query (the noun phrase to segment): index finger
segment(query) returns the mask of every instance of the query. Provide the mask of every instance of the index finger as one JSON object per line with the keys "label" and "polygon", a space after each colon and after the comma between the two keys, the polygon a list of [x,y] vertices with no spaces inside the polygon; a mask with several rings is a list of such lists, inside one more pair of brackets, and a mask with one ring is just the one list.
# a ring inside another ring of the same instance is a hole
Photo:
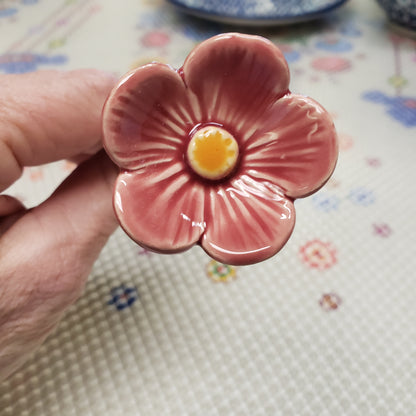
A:
{"label": "index finger", "polygon": [[23,167],[42,164],[66,158],[73,158],[83,154],[95,154],[102,146],[101,121],[101,111],[106,98],[116,81],[114,77],[97,70],[79,70],[66,72],[58,71],[42,71],[21,75],[5,75],[0,77],[0,193],[20,177]]}

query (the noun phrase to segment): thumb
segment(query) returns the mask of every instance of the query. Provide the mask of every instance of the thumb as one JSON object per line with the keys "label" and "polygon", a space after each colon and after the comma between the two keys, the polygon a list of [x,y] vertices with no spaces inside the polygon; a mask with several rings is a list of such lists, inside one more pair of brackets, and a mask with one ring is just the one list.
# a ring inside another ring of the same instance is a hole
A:
{"label": "thumb", "polygon": [[[13,244],[20,252],[26,246],[26,253],[35,252],[42,252],[41,257],[35,257],[36,267],[43,272],[39,282],[40,286],[47,285],[50,277],[59,277],[63,292],[79,292],[96,259],[107,240],[117,226],[112,204],[112,196],[113,186],[118,170],[105,154],[103,150],[96,155],[81,164],[58,188],[45,202],[29,211],[17,221],[14,225],[3,237]],[[30,236],[36,239],[36,251],[33,247],[33,240]]]}
{"label": "thumb", "polygon": [[[61,246],[66,257],[73,256],[79,258],[81,270],[88,274],[93,263],[109,237],[118,225],[113,211],[112,198],[114,183],[118,173],[118,169],[110,160],[103,150],[83,163],[62,183],[49,199],[39,206],[33,209],[31,214],[37,219],[37,225],[41,224],[46,241],[54,247]],[[52,234],[51,230],[56,230]]]}
{"label": "thumb", "polygon": [[[15,283],[34,299],[37,296],[49,299],[42,308],[53,310],[62,310],[78,297],[96,259],[111,233],[116,229],[117,225],[112,206],[112,193],[113,185],[118,171],[102,150],[96,155],[83,163],[62,183],[49,199],[38,206],[17,217],[16,221],[0,236],[0,267],[2,271],[0,282],[5,291],[15,289]],[[17,299],[19,294],[14,293],[13,298]]]}
{"label": "thumb", "polygon": [[2,289],[0,296],[0,380],[6,377],[18,368],[56,326],[67,307],[77,299],[81,292],[95,260],[110,235],[117,226],[112,207],[112,190],[117,171],[111,162],[102,151],[95,156],[82,164],[70,175],[47,201],[21,215],[0,237],[0,285]]}

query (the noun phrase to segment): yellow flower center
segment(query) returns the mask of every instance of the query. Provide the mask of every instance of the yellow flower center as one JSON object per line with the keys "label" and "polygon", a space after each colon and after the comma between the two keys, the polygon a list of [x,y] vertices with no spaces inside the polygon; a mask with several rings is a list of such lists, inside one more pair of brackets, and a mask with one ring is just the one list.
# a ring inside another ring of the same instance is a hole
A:
{"label": "yellow flower center", "polygon": [[215,180],[221,179],[230,174],[236,165],[239,153],[238,145],[234,137],[227,131],[217,126],[210,125],[197,130],[193,135],[188,146],[187,155],[189,164],[195,172],[206,179]]}

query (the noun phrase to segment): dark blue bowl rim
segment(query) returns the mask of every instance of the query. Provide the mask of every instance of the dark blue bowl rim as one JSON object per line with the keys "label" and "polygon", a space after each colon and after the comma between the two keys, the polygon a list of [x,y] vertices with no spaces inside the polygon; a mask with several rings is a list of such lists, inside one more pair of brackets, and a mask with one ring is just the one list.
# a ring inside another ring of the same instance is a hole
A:
{"label": "dark blue bowl rim", "polygon": [[224,20],[229,19],[249,22],[254,21],[264,22],[271,21],[295,21],[298,19],[303,20],[327,13],[339,7],[349,0],[329,0],[326,4],[318,6],[312,10],[305,11],[304,13],[292,13],[282,14],[278,13],[265,15],[250,15],[234,13],[236,14],[218,13],[215,9],[207,10],[196,7],[193,7],[186,4],[181,0],[167,0],[171,3],[184,11],[192,14],[196,14],[200,16],[216,18]]}

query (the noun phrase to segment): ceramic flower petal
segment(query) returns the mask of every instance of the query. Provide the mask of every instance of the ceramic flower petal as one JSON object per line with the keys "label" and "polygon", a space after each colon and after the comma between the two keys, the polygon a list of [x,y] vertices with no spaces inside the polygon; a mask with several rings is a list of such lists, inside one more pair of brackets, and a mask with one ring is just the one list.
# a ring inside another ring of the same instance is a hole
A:
{"label": "ceramic flower petal", "polygon": [[289,70],[283,55],[272,43],[261,37],[237,34],[227,34],[209,39],[195,48],[185,61],[182,71],[185,82],[190,92],[194,93],[197,98],[194,103],[194,107],[199,109],[200,121],[220,123],[234,131],[241,133],[255,124],[257,119],[267,107],[288,91],[289,83]]}
{"label": "ceramic flower petal", "polygon": [[187,249],[198,242],[204,230],[204,219],[203,215],[204,199],[203,187],[197,183],[192,183],[193,179],[187,173],[182,170],[180,165],[166,164],[162,169],[146,170],[140,170],[133,173],[127,172],[119,175],[116,183],[114,204],[116,213],[122,227],[131,238],[141,245],[154,250],[168,253],[179,252]]}
{"label": "ceramic flower petal", "polygon": [[255,263],[266,259],[277,253],[289,239],[295,223],[295,211],[292,201],[286,198],[278,187],[268,182],[261,183],[244,175],[229,184],[212,189],[210,193],[209,206],[205,215],[207,225],[207,229],[203,236],[202,245],[206,252],[219,261],[236,265]]}
{"label": "ceramic flower petal", "polygon": [[187,126],[195,124],[191,113],[191,108],[188,103],[186,89],[182,79],[178,73],[166,65],[154,63],[139,68],[129,73],[110,95],[104,108],[103,118],[104,144],[110,156],[120,167],[133,169],[168,160],[173,160],[184,147],[183,138],[188,132]]}
{"label": "ceramic flower petal", "polygon": [[295,198],[308,195],[320,188],[332,174],[336,164],[338,149],[335,129],[330,116],[317,102],[307,97],[293,94],[289,94],[277,101],[258,121],[260,128],[249,137],[244,144],[244,156],[241,169],[257,179],[270,181],[279,185],[284,191],[286,195]]}

